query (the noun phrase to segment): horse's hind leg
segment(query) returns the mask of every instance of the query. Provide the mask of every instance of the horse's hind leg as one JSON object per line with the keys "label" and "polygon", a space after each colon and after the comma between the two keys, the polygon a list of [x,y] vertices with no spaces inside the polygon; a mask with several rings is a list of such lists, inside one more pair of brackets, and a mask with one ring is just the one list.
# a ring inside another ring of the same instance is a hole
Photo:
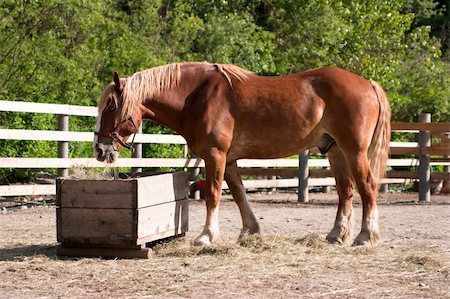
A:
{"label": "horse's hind leg", "polygon": [[343,244],[348,242],[352,238],[353,222],[353,208],[352,203],[353,197],[354,181],[351,172],[341,151],[336,144],[329,150],[328,154],[330,165],[336,180],[336,187],[339,198],[339,204],[334,226],[331,232],[326,237],[330,243]]}
{"label": "horse's hind leg", "polygon": [[237,204],[239,208],[242,220],[243,227],[240,234],[239,238],[246,236],[244,235],[256,234],[260,232],[259,224],[254,215],[252,210],[246,197],[245,190],[239,172],[236,162],[227,165],[225,172],[225,179],[232,194],[234,199]]}
{"label": "horse's hind leg", "polygon": [[360,151],[354,155],[346,155],[347,161],[350,167],[363,203],[363,214],[361,231],[355,240],[353,245],[363,245],[369,243],[376,244],[380,236],[378,222],[378,210],[376,201],[377,191],[377,185],[371,171],[366,151]]}

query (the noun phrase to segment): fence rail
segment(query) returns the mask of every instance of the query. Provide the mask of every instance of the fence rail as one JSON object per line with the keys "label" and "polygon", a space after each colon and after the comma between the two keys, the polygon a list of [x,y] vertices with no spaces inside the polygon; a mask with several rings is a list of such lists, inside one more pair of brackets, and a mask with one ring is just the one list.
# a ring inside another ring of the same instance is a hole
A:
{"label": "fence rail", "polygon": [[[94,167],[105,167],[104,163],[99,162],[92,158],[68,158],[68,142],[91,142],[94,136],[92,132],[72,132],[68,130],[68,116],[82,116],[93,117],[97,116],[97,107],[7,101],[0,101],[0,111],[36,113],[48,113],[58,115],[59,131],[37,130],[0,129],[0,140],[27,140],[58,141],[58,158],[38,158],[0,157],[0,168],[57,168],[61,170],[58,174],[67,175],[67,169],[75,166]],[[419,167],[420,171],[400,171],[396,170],[388,172],[387,178],[382,181],[386,183],[401,183],[413,179],[420,179],[423,183],[419,195],[421,200],[429,200],[429,187],[431,179],[450,180],[448,169],[450,165],[450,142],[449,137],[450,123],[422,123],[392,122],[392,131],[415,133],[419,134],[419,142],[391,142],[391,155],[410,155],[415,157],[389,159],[388,163],[389,167],[408,167],[415,166]],[[247,175],[270,177],[280,176],[288,179],[268,179],[248,181],[244,181],[245,188],[300,187],[299,194],[299,201],[307,201],[308,186],[326,186],[335,184],[327,159],[312,159],[300,154],[298,159],[238,160],[238,166],[242,168],[242,174]],[[121,158],[113,165],[117,167],[167,167],[200,168],[204,167],[203,161],[199,159],[177,158]],[[0,196],[54,194],[54,187],[46,185],[31,185],[9,186],[0,186]],[[186,145],[185,139],[178,135],[154,134],[137,134],[135,140],[138,147],[144,143],[171,144],[179,144]],[[445,166],[444,172],[430,172],[430,166]],[[430,142],[430,134],[437,138],[440,142],[436,144]],[[318,153],[317,149],[312,149],[309,153]],[[295,179],[288,177],[300,177]]]}

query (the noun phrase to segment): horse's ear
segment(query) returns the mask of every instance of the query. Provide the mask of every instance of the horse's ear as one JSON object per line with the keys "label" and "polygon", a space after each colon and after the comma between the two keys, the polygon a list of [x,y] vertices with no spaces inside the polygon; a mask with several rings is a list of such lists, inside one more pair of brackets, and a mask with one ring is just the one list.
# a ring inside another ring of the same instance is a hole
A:
{"label": "horse's ear", "polygon": [[123,88],[123,84],[121,80],[120,79],[119,75],[115,70],[114,72],[114,76],[115,90],[118,94],[122,94]]}

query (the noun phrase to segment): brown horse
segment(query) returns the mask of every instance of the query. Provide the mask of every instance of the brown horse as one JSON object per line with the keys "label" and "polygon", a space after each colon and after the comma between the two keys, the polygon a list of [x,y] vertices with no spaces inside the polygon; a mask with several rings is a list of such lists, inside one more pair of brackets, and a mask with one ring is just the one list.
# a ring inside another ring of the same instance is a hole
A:
{"label": "brown horse", "polygon": [[363,202],[363,215],[361,231],[353,244],[375,243],[379,238],[377,201],[377,179],[384,174],[390,137],[390,107],[386,96],[380,85],[349,72],[335,67],[318,68],[297,74],[275,77],[258,76],[237,66],[205,63],[181,63],[167,65],[138,72],[127,78],[121,78],[115,73],[113,82],[104,89],[98,107],[97,127],[94,148],[96,158],[101,161],[113,162],[129,137],[137,130],[143,118],[151,119],[176,131],[185,138],[192,152],[205,161],[206,175],[206,221],[203,231],[194,243],[198,245],[208,245],[219,236],[218,210],[221,197],[221,182],[225,179],[240,210],[243,226],[240,237],[261,232],[259,225],[247,200],[236,162],[243,158],[254,158],[258,159],[287,157],[317,146],[323,153],[327,152],[336,181],[339,203],[335,224],[327,238],[331,243],[343,243],[351,240],[353,208],[352,204],[353,190],[356,184]]}

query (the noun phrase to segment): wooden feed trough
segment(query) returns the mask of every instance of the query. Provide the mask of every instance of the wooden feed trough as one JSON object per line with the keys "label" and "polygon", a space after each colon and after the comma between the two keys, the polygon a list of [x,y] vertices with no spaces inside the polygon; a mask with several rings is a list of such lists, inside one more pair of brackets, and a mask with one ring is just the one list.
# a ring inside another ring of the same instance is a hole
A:
{"label": "wooden feed trough", "polygon": [[57,251],[59,255],[69,256],[102,257],[148,258],[152,250],[146,247],[146,243],[170,237],[184,235],[188,230],[188,201],[187,197],[188,181],[188,172],[175,172],[142,176],[137,178],[113,180],[58,179],[56,184],[57,192],[57,239],[60,244]]}

